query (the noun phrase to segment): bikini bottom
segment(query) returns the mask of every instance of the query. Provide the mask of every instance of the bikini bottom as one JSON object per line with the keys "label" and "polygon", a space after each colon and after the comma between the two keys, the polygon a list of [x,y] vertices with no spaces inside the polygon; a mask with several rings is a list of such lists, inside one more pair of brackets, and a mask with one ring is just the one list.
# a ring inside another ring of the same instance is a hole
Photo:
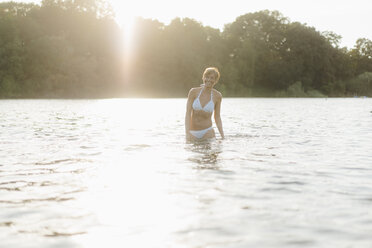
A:
{"label": "bikini bottom", "polygon": [[201,130],[190,130],[190,134],[199,139],[203,138],[206,133],[213,128],[212,127],[212,126],[205,129]]}

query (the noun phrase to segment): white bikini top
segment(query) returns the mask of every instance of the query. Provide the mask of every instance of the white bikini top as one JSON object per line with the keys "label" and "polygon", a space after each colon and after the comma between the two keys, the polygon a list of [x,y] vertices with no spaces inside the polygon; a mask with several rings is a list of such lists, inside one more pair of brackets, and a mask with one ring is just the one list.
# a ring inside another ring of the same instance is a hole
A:
{"label": "white bikini top", "polygon": [[194,101],[192,106],[194,110],[202,110],[206,112],[212,113],[214,109],[213,96],[213,89],[211,92],[211,98],[209,102],[203,107],[202,106],[199,98],[204,88],[203,87],[200,91],[198,96]]}

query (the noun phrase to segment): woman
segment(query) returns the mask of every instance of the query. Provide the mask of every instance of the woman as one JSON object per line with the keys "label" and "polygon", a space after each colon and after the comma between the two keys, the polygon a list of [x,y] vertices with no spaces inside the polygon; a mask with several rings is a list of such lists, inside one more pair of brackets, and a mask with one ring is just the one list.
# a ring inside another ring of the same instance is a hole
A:
{"label": "woman", "polygon": [[224,138],[224,135],[220,113],[222,94],[212,87],[218,82],[220,75],[218,69],[214,67],[206,68],[202,78],[204,83],[201,87],[193,88],[189,91],[187,103],[187,107],[185,119],[186,140],[201,140],[215,137],[215,133],[212,124],[211,116],[214,110],[214,117],[216,125],[222,138]]}

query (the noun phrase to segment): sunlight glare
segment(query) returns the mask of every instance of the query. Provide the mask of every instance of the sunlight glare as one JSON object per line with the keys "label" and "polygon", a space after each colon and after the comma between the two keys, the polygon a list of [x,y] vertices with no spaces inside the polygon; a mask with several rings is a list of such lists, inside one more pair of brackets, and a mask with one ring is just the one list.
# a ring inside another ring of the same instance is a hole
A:
{"label": "sunlight glare", "polygon": [[115,2],[114,6],[116,14],[116,21],[119,25],[121,27],[123,40],[124,55],[123,60],[124,58],[124,67],[123,69],[125,77],[124,81],[129,83],[130,79],[131,63],[133,56],[134,52],[134,48],[133,46],[134,42],[134,37],[135,13],[132,9],[125,6],[120,5],[124,3]]}
{"label": "sunlight glare", "polygon": [[126,54],[131,51],[133,38],[134,29],[135,17],[133,16],[125,15],[122,16],[118,16],[118,21],[121,26],[123,31],[125,50]]}

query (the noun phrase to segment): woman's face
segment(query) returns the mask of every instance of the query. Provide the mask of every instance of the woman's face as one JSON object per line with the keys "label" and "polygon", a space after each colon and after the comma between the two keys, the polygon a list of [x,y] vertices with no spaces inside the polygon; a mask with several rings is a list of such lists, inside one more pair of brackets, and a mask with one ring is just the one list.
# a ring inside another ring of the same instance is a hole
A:
{"label": "woman's face", "polygon": [[204,74],[203,81],[206,87],[213,87],[217,81],[216,77],[214,73],[210,73],[205,75]]}

